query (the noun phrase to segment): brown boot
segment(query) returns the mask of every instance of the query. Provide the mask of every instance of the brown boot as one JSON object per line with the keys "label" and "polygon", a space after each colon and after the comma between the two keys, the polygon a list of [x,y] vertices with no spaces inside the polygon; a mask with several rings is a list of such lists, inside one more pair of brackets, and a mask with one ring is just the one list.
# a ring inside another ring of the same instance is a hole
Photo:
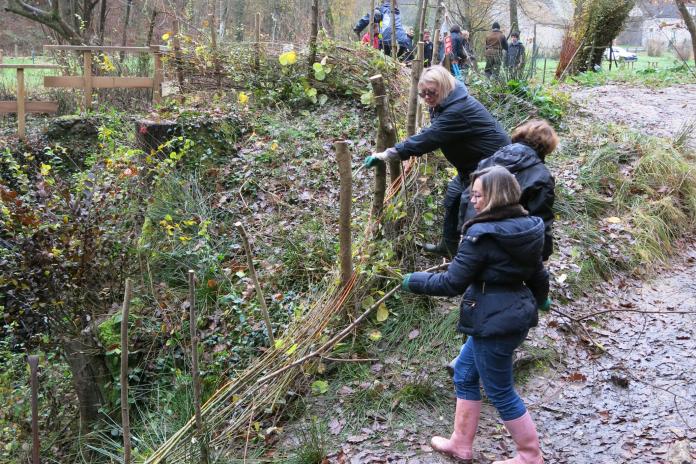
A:
{"label": "brown boot", "polygon": [[535,425],[527,411],[522,417],[509,421],[504,421],[504,425],[512,437],[517,447],[517,454],[514,458],[502,461],[496,461],[492,464],[543,464],[543,460],[538,437]]}
{"label": "brown boot", "polygon": [[434,450],[455,458],[465,462],[472,462],[473,456],[473,451],[472,446],[477,429],[482,402],[469,400],[457,399],[454,424],[454,431],[449,439],[442,437],[436,436],[431,439],[431,444]]}

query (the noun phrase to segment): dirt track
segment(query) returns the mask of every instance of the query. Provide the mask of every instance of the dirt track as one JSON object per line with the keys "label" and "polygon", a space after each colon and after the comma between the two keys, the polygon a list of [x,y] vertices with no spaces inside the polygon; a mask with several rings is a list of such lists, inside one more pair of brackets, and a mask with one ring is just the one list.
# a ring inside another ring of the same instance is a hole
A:
{"label": "dirt track", "polygon": [[[624,124],[646,134],[663,137],[672,138],[691,122],[696,123],[696,84],[683,85],[654,89],[643,87],[630,87],[622,85],[607,85],[589,88],[567,89],[572,92],[572,99],[575,103],[579,104],[587,115],[600,120]],[[690,141],[692,147],[696,142],[696,135],[692,135]]]}

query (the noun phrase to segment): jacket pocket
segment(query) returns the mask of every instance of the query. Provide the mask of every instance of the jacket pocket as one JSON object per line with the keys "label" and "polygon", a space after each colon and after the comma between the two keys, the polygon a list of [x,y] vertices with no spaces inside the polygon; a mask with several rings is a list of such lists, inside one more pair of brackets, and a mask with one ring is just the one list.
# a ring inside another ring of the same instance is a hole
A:
{"label": "jacket pocket", "polygon": [[476,315],[476,307],[477,303],[476,300],[465,298],[461,300],[459,319],[457,330],[461,333],[465,333],[469,335],[479,335],[475,330],[476,323],[475,319]]}

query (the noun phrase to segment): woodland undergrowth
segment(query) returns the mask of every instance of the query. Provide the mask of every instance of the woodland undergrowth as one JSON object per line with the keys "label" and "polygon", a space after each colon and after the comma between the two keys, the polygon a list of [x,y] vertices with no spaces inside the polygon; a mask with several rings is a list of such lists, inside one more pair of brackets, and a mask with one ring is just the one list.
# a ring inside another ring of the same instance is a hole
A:
{"label": "woodland undergrowth", "polygon": [[[256,264],[277,335],[307,314],[311,300],[336,282],[338,178],[332,144],[337,139],[349,140],[353,157],[354,241],[363,241],[371,202],[371,172],[358,168],[374,144],[374,115],[367,78],[381,71],[388,79],[398,126],[404,128],[402,90],[407,88],[408,73],[370,49],[351,50],[323,41],[316,64],[308,74],[302,56],[289,50],[262,61],[260,71],[249,70],[253,52],[247,48],[223,63],[222,90],[199,91],[215,84],[215,60],[220,57],[191,43],[186,63],[193,71],[181,99],[172,99],[147,117],[176,121],[178,134],[149,154],[137,148],[128,117],[106,119],[91,153],[75,164],[69,146],[57,147],[42,139],[26,145],[4,143],[1,158],[0,303],[4,318],[0,341],[0,357],[7,368],[0,376],[0,401],[7,405],[0,416],[0,460],[17,463],[27,455],[29,442],[27,378],[23,357],[27,351],[41,353],[42,383],[40,405],[44,452],[56,462],[108,462],[120,455],[118,359],[122,283],[127,274],[137,282],[129,323],[132,339],[130,380],[136,460],[144,459],[188,421],[192,414],[187,309],[186,271],[196,272],[204,399],[268,349],[267,336],[234,222],[242,221],[251,235]],[[641,136],[621,128],[582,124],[566,132],[571,110],[566,94],[524,82],[474,82],[470,89],[509,129],[531,117],[545,117],[557,125],[565,141],[549,163],[558,180],[558,248],[552,262],[555,300],[572,299],[617,272],[643,272],[651,264],[666,261],[675,242],[691,229],[696,213],[696,186],[693,179],[694,159],[679,142]],[[405,416],[443,405],[433,393],[442,379],[406,369],[400,385],[374,383],[374,372],[362,363],[325,363],[293,387],[282,405],[251,422],[250,456],[273,447],[282,434],[278,426],[303,416],[304,395],[330,399],[348,385],[356,426],[376,410],[399,410]],[[371,305],[385,286],[397,285],[401,274],[432,265],[418,256],[414,243],[433,239],[438,235],[444,182],[453,174],[437,153],[421,161],[413,184],[386,208],[386,219],[399,226],[398,236],[372,243],[367,267],[371,285],[361,291],[357,307]],[[433,305],[421,297],[397,295],[348,341],[334,348],[331,357],[378,357],[382,363],[404,366],[423,360],[439,360],[456,345],[453,312],[439,315],[432,325]],[[102,367],[99,389],[103,403],[90,435],[80,432],[67,342],[88,339],[90,352]],[[318,423],[307,429],[307,442],[312,442],[328,424]],[[395,351],[403,354],[397,361],[388,357]]]}

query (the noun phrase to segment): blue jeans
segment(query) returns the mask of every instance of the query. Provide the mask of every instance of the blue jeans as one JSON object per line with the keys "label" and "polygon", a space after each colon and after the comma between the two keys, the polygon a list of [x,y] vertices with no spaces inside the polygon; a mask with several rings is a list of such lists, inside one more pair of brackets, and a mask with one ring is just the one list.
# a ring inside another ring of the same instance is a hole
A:
{"label": "blue jeans", "polygon": [[507,421],[519,418],[526,412],[525,405],[513,387],[513,379],[512,364],[514,350],[526,339],[527,331],[522,333],[499,337],[482,338],[469,336],[456,361],[454,371],[454,381],[457,399],[481,401],[481,395],[479,382],[483,384],[484,391],[491,403],[495,406],[503,420]]}

